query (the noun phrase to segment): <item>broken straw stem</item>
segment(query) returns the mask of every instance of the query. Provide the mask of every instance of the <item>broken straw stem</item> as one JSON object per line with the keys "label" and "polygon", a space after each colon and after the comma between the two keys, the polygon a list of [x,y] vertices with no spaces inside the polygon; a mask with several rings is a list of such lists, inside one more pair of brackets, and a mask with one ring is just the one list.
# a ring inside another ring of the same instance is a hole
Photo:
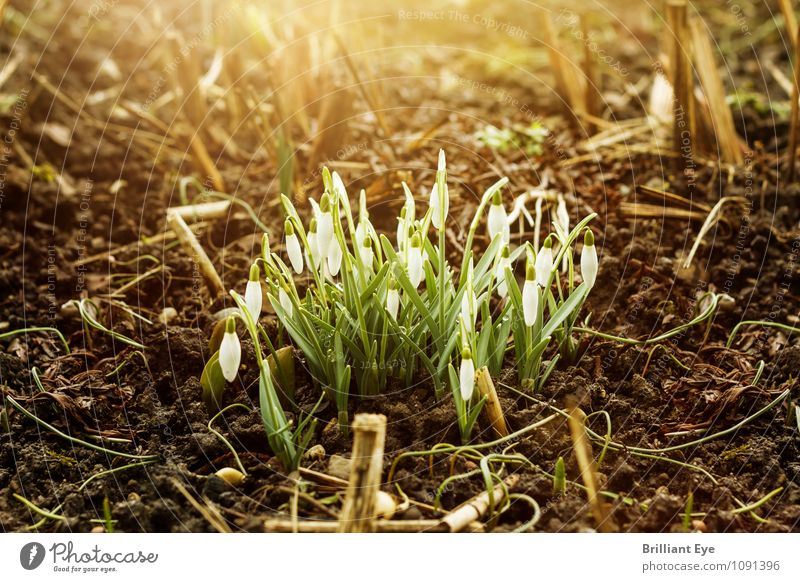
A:
{"label": "broken straw stem", "polygon": [[205,251],[199,243],[193,232],[189,228],[181,215],[177,213],[172,213],[167,211],[167,223],[170,228],[175,234],[184,248],[193,258],[197,262],[213,296],[216,297],[224,293],[224,286],[219,276]]}
{"label": "broken straw stem", "polygon": [[380,487],[383,467],[383,456],[386,426],[386,416],[377,414],[357,414],[352,425],[354,437],[350,476],[344,504],[339,519],[339,532],[375,532],[375,500]]}

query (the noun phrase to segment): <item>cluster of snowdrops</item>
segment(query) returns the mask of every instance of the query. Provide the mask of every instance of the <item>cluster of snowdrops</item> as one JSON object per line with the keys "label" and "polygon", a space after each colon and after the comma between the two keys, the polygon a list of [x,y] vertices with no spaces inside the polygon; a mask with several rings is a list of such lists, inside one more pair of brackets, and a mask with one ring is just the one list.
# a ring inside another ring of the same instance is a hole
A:
{"label": "cluster of snowdrops", "polygon": [[[469,227],[458,272],[448,263],[445,231],[449,202],[445,156],[442,150],[426,213],[419,216],[414,196],[404,183],[405,201],[398,218],[395,242],[377,232],[371,223],[363,190],[356,217],[343,183],[336,173],[323,172],[325,191],[318,203],[312,200],[313,215],[306,229],[291,201],[283,196],[285,253],[272,252],[265,235],[261,255],[252,266],[244,297],[231,290],[239,310],[227,320],[225,333],[211,362],[228,382],[235,379],[241,362],[241,347],[235,321],[242,320],[251,338],[259,368],[260,410],[270,446],[288,470],[295,469],[314,429],[308,414],[295,425],[288,421],[268,357],[276,355],[275,347],[259,322],[266,283],[266,296],[292,344],[301,351],[314,383],[336,404],[340,426],[346,431],[350,394],[371,395],[381,394],[390,382],[408,387],[420,381],[432,385],[438,399],[452,393],[462,440],[467,443],[486,398],[476,390],[476,370],[498,376],[509,351],[513,352],[520,384],[534,391],[546,381],[559,359],[574,359],[578,345],[571,331],[597,275],[598,261],[589,215],[571,229],[563,199],[553,214],[553,231],[537,249],[530,242],[511,248],[511,220],[506,211],[501,191],[508,179],[501,179],[484,193]],[[490,244],[479,255],[473,252],[473,240],[485,212]],[[580,278],[576,277],[573,258],[580,237],[583,243],[580,253]],[[294,281],[297,274],[310,277],[302,295]],[[525,277],[521,286],[515,274],[518,264]]]}

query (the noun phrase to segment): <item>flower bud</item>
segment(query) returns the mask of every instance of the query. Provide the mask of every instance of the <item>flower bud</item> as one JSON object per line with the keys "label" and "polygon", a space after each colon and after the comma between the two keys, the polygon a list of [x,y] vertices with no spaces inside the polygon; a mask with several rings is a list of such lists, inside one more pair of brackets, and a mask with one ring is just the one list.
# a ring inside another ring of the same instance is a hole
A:
{"label": "flower bud", "polygon": [[392,319],[396,321],[399,309],[400,300],[396,282],[393,278],[389,278],[386,302],[386,308]]}
{"label": "flower bud", "polygon": [[235,317],[231,316],[227,318],[226,327],[226,331],[220,344],[219,357],[219,362],[223,376],[228,382],[233,382],[236,378],[241,361],[241,347],[238,336],[236,332],[236,322]]}
{"label": "flower bud", "polygon": [[244,298],[249,312],[254,322],[258,322],[262,309],[263,293],[259,279],[260,273],[259,266],[255,263],[250,267],[249,279],[246,288]]}
{"label": "flower bud", "polygon": [[530,327],[535,324],[538,311],[539,299],[539,293],[535,279],[537,271],[533,265],[529,261],[526,270],[526,278],[523,287],[522,300],[524,321],[526,326]]}
{"label": "flower bud", "polygon": [[291,220],[287,219],[285,223],[286,249],[290,262],[296,274],[300,274],[303,270],[303,259],[299,241],[294,229],[294,227]]}
{"label": "flower bud", "polygon": [[331,211],[331,202],[330,195],[326,192],[322,197],[320,204],[320,213],[318,223],[318,241],[319,251],[321,259],[327,258],[334,233],[333,219]]}
{"label": "flower bud", "polygon": [[544,242],[543,246],[540,250],[536,258],[535,264],[536,282],[542,287],[546,287],[553,269],[552,237],[547,237]]}
{"label": "flower bud", "polygon": [[502,237],[503,243],[508,244],[510,240],[510,226],[508,221],[507,214],[502,202],[502,197],[499,190],[494,193],[488,215],[487,223],[489,238],[491,242],[499,233]]}
{"label": "flower bud", "polygon": [[289,318],[293,318],[293,305],[291,299],[283,286],[279,287],[279,302],[281,306],[286,313]]}
{"label": "flower bud", "polygon": [[581,273],[583,280],[590,289],[595,285],[598,268],[598,258],[593,234],[591,230],[587,229],[584,236],[584,244],[581,255]]}
{"label": "flower bud", "polygon": [[495,279],[497,282],[497,290],[498,294],[501,298],[505,298],[508,294],[508,290],[505,272],[506,267],[510,266],[510,250],[508,245],[504,245],[501,252],[495,271]]}
{"label": "flower bud", "polygon": [[424,273],[423,269],[422,246],[421,238],[418,232],[412,235],[408,256],[408,261],[407,268],[410,281],[413,287],[417,288],[422,281]]}
{"label": "flower bud", "polygon": [[460,384],[460,393],[462,398],[465,402],[470,400],[474,391],[475,383],[475,369],[470,348],[465,348],[462,352],[462,361],[461,361],[459,378]]}

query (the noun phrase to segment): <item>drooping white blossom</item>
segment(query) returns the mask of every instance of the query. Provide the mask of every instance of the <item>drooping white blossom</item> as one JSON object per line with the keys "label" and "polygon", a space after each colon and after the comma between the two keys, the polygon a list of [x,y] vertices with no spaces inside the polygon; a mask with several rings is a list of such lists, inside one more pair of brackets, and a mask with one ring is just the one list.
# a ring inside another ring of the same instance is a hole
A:
{"label": "drooping white blossom", "polygon": [[500,256],[497,262],[495,269],[494,276],[497,283],[497,291],[500,298],[503,299],[507,296],[508,292],[507,282],[505,272],[506,267],[510,266],[510,250],[508,245],[504,245],[500,252]]}
{"label": "drooping white blossom", "polygon": [[334,238],[330,247],[327,259],[328,271],[334,278],[339,272],[343,256],[342,249],[337,239]]}
{"label": "drooping white blossom", "polygon": [[475,385],[475,368],[471,352],[468,348],[463,350],[459,376],[460,388],[460,392],[462,399],[466,402],[470,400],[473,394]]}
{"label": "drooping white blossom", "polygon": [[410,282],[417,289],[423,278],[424,272],[423,268],[422,245],[421,239],[419,233],[414,233],[411,239],[408,255],[407,270]]}
{"label": "drooping white blossom", "polygon": [[395,279],[389,279],[386,301],[386,307],[387,311],[392,318],[392,319],[396,321],[399,310],[400,298]]}
{"label": "drooping white blossom", "polygon": [[583,280],[590,289],[595,285],[598,268],[598,257],[593,234],[591,230],[587,229],[584,236],[584,244],[581,255],[581,273]]}
{"label": "drooping white blossom", "polygon": [[546,287],[553,269],[552,237],[547,237],[536,258],[535,264],[536,282],[542,287]]}
{"label": "drooping white blossom", "polygon": [[473,274],[473,262],[470,257],[466,282],[466,287],[462,296],[461,303],[461,317],[465,327],[466,331],[471,332],[475,330],[476,310],[476,297],[474,289]]}
{"label": "drooping white blossom", "polygon": [[326,259],[330,250],[331,243],[334,236],[334,230],[330,196],[326,193],[324,193],[320,203],[320,213],[318,218],[317,231],[317,242],[321,259]]}
{"label": "drooping white blossom", "polygon": [[510,226],[505,208],[502,201],[502,196],[498,190],[493,196],[488,214],[487,223],[489,238],[491,242],[498,234],[502,236],[503,243],[508,244],[510,240]]}
{"label": "drooping white blossom", "polygon": [[303,270],[303,259],[299,240],[296,234],[291,220],[287,220],[285,223],[286,247],[287,254],[295,273],[300,274]]}
{"label": "drooping white blossom", "polygon": [[529,263],[526,270],[526,278],[523,286],[522,299],[524,321],[526,326],[530,327],[535,324],[537,316],[539,304],[539,291],[536,280],[536,271],[533,265]]}
{"label": "drooping white blossom", "polygon": [[286,313],[290,319],[293,315],[293,305],[291,299],[283,286],[279,287],[279,302],[281,306]]}
{"label": "drooping white blossom", "polygon": [[221,341],[219,355],[219,363],[224,378],[229,382],[235,381],[241,361],[241,347],[238,336],[236,332],[236,325],[235,318],[231,316],[227,319],[226,326],[226,330]]}
{"label": "drooping white blossom", "polygon": [[249,279],[246,288],[244,298],[249,312],[254,322],[258,322],[262,309],[263,293],[259,279],[260,273],[258,265],[254,263],[250,268]]}

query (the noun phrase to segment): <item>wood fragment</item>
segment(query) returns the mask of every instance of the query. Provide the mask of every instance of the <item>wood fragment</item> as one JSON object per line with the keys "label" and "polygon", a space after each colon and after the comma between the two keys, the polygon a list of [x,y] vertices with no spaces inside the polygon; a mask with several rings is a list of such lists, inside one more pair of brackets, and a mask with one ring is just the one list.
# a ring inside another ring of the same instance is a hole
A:
{"label": "wood fragment", "polygon": [[[589,41],[584,43],[584,56],[582,65],[585,78],[585,94],[584,98],[585,108],[586,130],[589,135],[593,135],[598,128],[592,119],[599,117],[599,105],[602,100],[600,89],[597,85],[597,76],[595,73],[595,63]],[[588,17],[586,13],[582,13],[580,17],[581,31],[585,40],[591,38],[589,34]]]}
{"label": "wood fragment", "polygon": [[[792,83],[793,89],[791,103],[791,112],[789,132],[787,182],[789,185],[795,181],[796,171],[798,131],[798,123],[800,115],[800,43],[797,43],[794,58],[794,67]],[[800,35],[799,29],[796,35]]]}
{"label": "wood fragment", "polygon": [[494,433],[499,437],[506,437],[509,433],[503,411],[493,382],[487,368],[483,367],[476,372],[476,384],[481,396],[486,396],[487,400],[483,410]]}
{"label": "wood fragment", "polygon": [[224,293],[224,286],[216,270],[199,242],[182,217],[178,214],[172,213],[167,213],[167,224],[177,237],[186,251],[198,264],[200,269],[204,276],[213,297],[215,298]]}
{"label": "wood fragment", "polygon": [[695,104],[693,94],[693,82],[690,53],[690,36],[688,28],[688,6],[686,0],[668,0],[666,7],[667,25],[671,34],[669,50],[670,82],[673,88],[675,100],[673,111],[673,149],[684,154],[676,159],[676,171],[682,174],[687,169],[687,164],[694,155],[693,149],[697,134],[697,125],[695,115]]}
{"label": "wood fragment", "polygon": [[690,22],[691,39],[694,57],[694,62],[702,90],[705,97],[710,123],[721,159],[727,163],[741,165],[744,161],[741,144],[734,123],[730,108],[726,101],[725,89],[718,71],[709,35],[703,27],[702,21],[694,17]]}
{"label": "wood fragment", "polygon": [[185,220],[190,218],[196,221],[201,220],[206,220],[224,217],[230,211],[231,201],[227,200],[218,201],[173,207],[167,208],[167,213],[173,213],[179,215]]}
{"label": "wood fragment", "polygon": [[585,415],[582,410],[573,404],[569,413],[569,423],[573,444],[573,449],[581,474],[581,478],[586,489],[588,500],[590,506],[599,531],[604,532],[610,532],[616,529],[605,504],[599,495],[600,489],[590,443],[585,431]]}
{"label": "wood fragment", "polygon": [[585,94],[580,83],[581,79],[577,75],[576,66],[571,60],[565,56],[565,52],[557,36],[550,13],[546,10],[541,10],[540,15],[545,46],[547,48],[552,70],[555,77],[556,89],[573,115],[579,115],[586,112],[585,99]]}
{"label": "wood fragment", "polygon": [[[283,520],[271,519],[265,521],[263,525],[263,531],[271,533],[336,533],[339,529],[338,521],[322,520],[300,520],[293,524],[291,520]],[[449,533],[448,526],[439,520],[431,519],[421,519],[419,520],[378,520],[375,524],[375,533]],[[485,531],[482,524],[473,521],[465,530],[471,533],[481,533]]]}
{"label": "wood fragment", "polygon": [[203,139],[198,129],[190,129],[191,134],[190,139],[190,146],[194,155],[196,162],[202,169],[210,180],[213,187],[217,192],[225,192],[225,187],[223,179],[208,151],[204,144]]}
{"label": "wood fragment", "polygon": [[792,0],[779,0],[780,9],[784,17],[784,28],[789,39],[791,47],[797,52],[798,46],[798,24],[792,4]]}
{"label": "wood fragment", "polygon": [[357,414],[352,425],[354,436],[350,477],[344,504],[339,519],[339,532],[370,532],[375,530],[375,499],[380,486],[383,467],[383,455],[386,426],[386,416],[378,414]]}
{"label": "wood fragment", "polygon": [[[488,491],[483,491],[464,503],[449,513],[441,519],[442,523],[446,524],[450,532],[457,532],[462,531],[467,528],[470,524],[478,520],[486,514],[490,507],[490,495]],[[505,488],[499,483],[492,489],[492,496],[496,507],[503,504],[505,491],[513,488],[519,482],[519,475],[513,474],[504,479]]]}

